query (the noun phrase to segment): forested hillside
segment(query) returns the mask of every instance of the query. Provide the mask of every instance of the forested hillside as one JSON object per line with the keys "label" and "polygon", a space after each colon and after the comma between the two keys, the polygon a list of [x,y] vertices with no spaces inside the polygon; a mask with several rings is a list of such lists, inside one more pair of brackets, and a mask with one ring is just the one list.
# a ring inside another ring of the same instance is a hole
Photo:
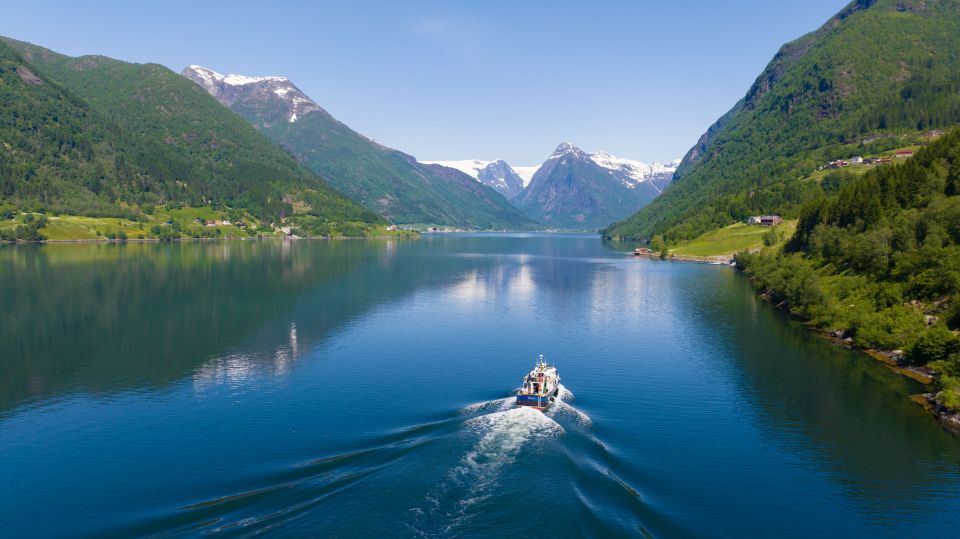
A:
{"label": "forested hillside", "polygon": [[686,155],[671,186],[658,199],[627,220],[608,227],[607,236],[647,240],[660,233],[669,242],[692,238],[707,230],[720,227],[759,213],[777,213],[793,217],[815,184],[799,181],[828,160],[861,155],[892,145],[885,137],[906,137],[906,143],[917,133],[960,124],[960,5],[954,0],[855,0],[820,29],[784,46],[734,108],[717,121]]}
{"label": "forested hillside", "polygon": [[89,211],[108,211],[107,206],[113,209],[108,197],[100,198],[106,179],[115,176],[114,162],[119,153],[115,146],[116,128],[81,101],[57,85],[38,76],[15,52],[0,41],[0,108],[4,109],[0,117],[0,200],[20,206],[73,204]]}
{"label": "forested hillside", "polygon": [[739,254],[737,260],[775,303],[782,303],[791,312],[862,347],[905,351],[902,360],[912,365],[929,366],[940,373],[941,403],[960,410],[960,337],[955,332],[960,326],[960,130],[955,130],[928,146],[903,164],[878,168],[860,177],[847,177],[840,182],[822,185],[801,208],[798,229],[783,251],[770,249],[757,254]]}
{"label": "forested hillside", "polygon": [[428,224],[487,229],[528,229],[537,226],[496,191],[457,171],[420,163],[414,158],[400,151],[383,146],[355,131],[335,118],[284,77],[251,77],[239,75],[226,76],[196,65],[183,69],[182,74],[208,91],[223,104],[247,120],[268,137],[288,151],[309,169],[319,174],[348,197],[394,222]]}
{"label": "forested hillside", "polygon": [[72,214],[133,216],[143,207],[164,204],[242,208],[267,221],[277,221],[299,210],[322,221],[381,222],[379,218],[344,197],[297,163],[292,157],[193,84],[164,67],[154,64],[131,64],[100,56],[72,58],[25,43],[7,40],[0,44],[4,68],[4,90],[10,97],[0,102],[4,113],[0,117],[15,119],[5,131],[14,131],[24,149],[2,164],[4,199],[22,209],[47,209]]}

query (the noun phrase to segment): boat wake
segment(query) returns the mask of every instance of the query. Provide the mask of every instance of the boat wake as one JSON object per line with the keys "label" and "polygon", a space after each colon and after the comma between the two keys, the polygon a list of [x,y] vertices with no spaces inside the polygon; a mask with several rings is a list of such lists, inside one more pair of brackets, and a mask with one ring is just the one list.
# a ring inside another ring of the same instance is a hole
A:
{"label": "boat wake", "polygon": [[473,415],[481,412],[496,411],[505,411],[515,407],[515,397],[511,396],[505,398],[481,402],[475,403],[467,406],[459,410],[460,415]]}
{"label": "boat wake", "polygon": [[439,486],[425,497],[425,503],[410,510],[414,516],[410,529],[420,536],[454,536],[459,534],[474,515],[480,514],[485,502],[499,491],[506,468],[516,463],[526,450],[541,452],[545,450],[544,442],[564,436],[570,428],[579,431],[591,427],[592,421],[588,415],[570,404],[574,399],[574,394],[561,384],[556,398],[545,412],[529,407],[517,406],[515,396],[471,404],[459,410],[459,414],[472,416],[462,423],[460,438],[474,440],[472,446],[451,469]]}
{"label": "boat wake", "polygon": [[566,431],[559,423],[537,410],[527,407],[514,407],[514,398],[490,401],[488,406],[471,405],[478,410],[503,408],[505,400],[508,408],[468,419],[463,426],[462,436],[477,436],[478,440],[449,473],[437,490],[426,496],[426,505],[412,509],[417,519],[412,528],[419,534],[427,536],[455,534],[456,530],[470,520],[471,512],[494,494],[503,468],[515,462],[520,454],[522,449],[528,442],[562,436]]}
{"label": "boat wake", "polygon": [[[115,530],[118,535],[141,535],[147,529],[172,535],[223,532],[245,534],[285,528],[294,535],[318,522],[338,522],[326,508],[350,504],[362,496],[348,492],[366,492],[373,484],[382,495],[399,499],[415,491],[419,499],[395,504],[391,516],[370,527],[384,534],[397,533],[396,522],[403,522],[408,535],[431,537],[481,534],[490,519],[503,510],[502,497],[521,499],[530,495],[539,496],[555,488],[556,474],[544,474],[544,470],[580,469],[582,459],[570,457],[583,449],[596,453],[597,444],[591,443],[590,418],[571,404],[574,394],[561,385],[556,398],[544,413],[532,407],[517,407],[515,394],[469,405],[430,421],[365,439],[318,458],[289,462],[250,477],[242,487],[195,500],[149,519]],[[352,507],[354,516],[365,514],[363,507]],[[591,477],[598,474],[592,466],[585,470]]]}

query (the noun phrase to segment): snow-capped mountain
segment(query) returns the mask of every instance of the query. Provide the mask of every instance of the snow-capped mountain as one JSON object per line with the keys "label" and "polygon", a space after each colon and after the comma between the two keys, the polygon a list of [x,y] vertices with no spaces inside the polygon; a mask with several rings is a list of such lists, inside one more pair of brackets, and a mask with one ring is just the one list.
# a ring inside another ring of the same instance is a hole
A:
{"label": "snow-capped mountain", "polygon": [[523,166],[513,167],[514,171],[520,176],[523,182],[523,186],[524,188],[528,186],[536,172],[540,169],[541,165],[536,165],[532,166]]}
{"label": "snow-capped mountain", "polygon": [[679,161],[651,164],[617,157],[604,152],[588,153],[569,143],[562,143],[536,171],[522,193],[512,201],[533,218],[546,225],[559,228],[596,229],[628,216],[657,197],[671,181]]}
{"label": "snow-capped mountain", "polygon": [[[653,182],[660,190],[668,184],[680,163],[679,159],[664,164],[656,162],[649,164],[639,161],[616,157],[604,152],[597,152],[590,155],[592,161],[602,167],[607,169],[620,178],[627,187],[632,188],[643,182]],[[665,178],[666,182],[659,181]]]}
{"label": "snow-capped mountain", "polygon": [[508,164],[502,160],[491,161],[475,160],[461,160],[457,161],[424,161],[423,164],[436,164],[461,171],[486,185],[495,189],[508,199],[512,199],[522,191],[525,184],[523,178]]}
{"label": "snow-capped mountain", "polygon": [[272,102],[280,102],[286,105],[285,117],[288,122],[293,123],[307,113],[323,109],[294,85],[285,77],[276,76],[254,77],[234,74],[224,75],[210,69],[197,65],[190,65],[181,72],[183,76],[197,83],[222,103],[229,107],[243,99],[270,97]]}
{"label": "snow-capped mountain", "polygon": [[221,103],[251,123],[337,190],[390,220],[399,223],[426,223],[468,228],[521,230],[536,226],[504,197],[491,188],[456,170],[422,164],[403,152],[386,147],[355,131],[332,116],[285,77],[253,77],[241,75],[224,75],[197,65],[190,65],[181,72],[183,76],[198,84]]}

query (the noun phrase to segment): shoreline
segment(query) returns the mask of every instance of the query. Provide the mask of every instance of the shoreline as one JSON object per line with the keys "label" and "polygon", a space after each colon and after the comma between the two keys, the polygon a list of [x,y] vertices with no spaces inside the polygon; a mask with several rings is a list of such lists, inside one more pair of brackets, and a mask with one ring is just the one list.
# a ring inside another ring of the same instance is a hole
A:
{"label": "shoreline", "polygon": [[124,240],[116,239],[62,239],[34,241],[0,241],[0,245],[28,245],[61,244],[136,243],[214,242],[223,241],[276,241],[323,240],[327,241],[338,240],[403,239],[413,239],[418,236],[410,236],[383,235],[379,236],[365,236],[309,237],[273,236],[261,237],[225,237],[211,238],[207,237],[199,238],[188,237],[168,239],[148,238],[129,238]]}
{"label": "shoreline", "polygon": [[701,257],[696,256],[682,255],[677,256],[673,255],[666,258],[662,258],[656,253],[639,253],[633,252],[628,255],[636,257],[664,261],[670,261],[716,265],[723,265],[732,266],[731,263],[734,259],[734,255],[717,255]]}
{"label": "shoreline", "polygon": [[929,391],[908,396],[911,401],[921,406],[940,423],[943,428],[955,435],[960,436],[960,411],[949,409],[937,400],[934,384],[938,375],[928,368],[909,365],[902,362],[903,354],[901,350],[891,351],[860,347],[853,343],[852,339],[843,335],[813,327],[810,323],[795,316],[781,304],[777,305],[770,302],[768,293],[757,289],[751,284],[758,297],[786,315],[790,319],[802,324],[807,331],[839,347],[856,352],[884,366],[893,373],[913,380],[921,384]]}
{"label": "shoreline", "polygon": [[[854,344],[850,338],[811,326],[807,321],[797,317],[781,305],[776,305],[771,302],[767,293],[756,288],[750,279],[750,284],[757,296],[778,310],[786,314],[788,318],[800,323],[810,332],[817,337],[828,341],[836,346],[859,353],[884,366],[897,375],[909,378],[923,385],[928,391],[910,396],[910,400],[919,405],[937,420],[943,428],[955,435],[960,436],[960,410],[950,409],[937,400],[934,384],[938,375],[930,369],[902,363],[903,353],[900,349],[891,351],[860,347]],[[656,260],[717,265],[725,265],[737,269],[741,269],[734,263],[734,255],[719,255],[703,257],[687,256],[673,256],[663,259],[657,253],[646,252],[642,253],[629,253],[635,257]]]}
{"label": "shoreline", "polygon": [[[801,323],[805,328],[816,336],[826,340],[837,346],[859,353],[883,365],[895,374],[909,378],[925,386],[929,391],[923,393],[911,395],[910,400],[921,406],[939,422],[941,426],[953,434],[960,436],[960,410],[950,409],[937,400],[934,384],[938,375],[928,368],[912,366],[902,362],[903,352],[899,350],[891,351],[859,347],[842,335],[835,335],[828,331],[813,327],[807,322],[793,315],[788,309],[770,302],[767,292],[756,289],[751,279],[751,286],[759,297],[778,310],[786,314],[788,318]],[[718,265],[723,264],[739,269],[734,263],[734,255],[718,255],[705,257],[683,256],[673,256],[663,259],[656,253],[632,253],[632,256],[657,260]]]}

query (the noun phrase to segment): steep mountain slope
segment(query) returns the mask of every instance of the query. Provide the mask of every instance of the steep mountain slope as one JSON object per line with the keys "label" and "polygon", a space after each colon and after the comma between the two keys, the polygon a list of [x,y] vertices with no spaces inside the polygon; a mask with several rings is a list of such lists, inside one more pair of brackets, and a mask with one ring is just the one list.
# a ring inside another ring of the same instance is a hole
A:
{"label": "steep mountain slope", "polygon": [[836,189],[823,187],[801,209],[797,230],[784,249],[769,248],[757,254],[740,254],[736,259],[771,300],[820,328],[849,339],[861,347],[903,351],[889,356],[905,365],[925,365],[940,372],[938,401],[960,412],[960,335],[951,332],[960,329],[960,130],[956,130],[935,141],[901,164],[876,168]]}
{"label": "steep mountain slope", "polygon": [[490,161],[476,160],[460,160],[458,161],[421,161],[426,164],[435,164],[456,169],[472,177],[482,183],[496,190],[508,199],[513,199],[524,189],[524,181],[512,167],[503,160]]}
{"label": "steep mountain slope", "polygon": [[433,164],[418,164],[418,166],[437,178],[444,180],[447,184],[439,184],[438,189],[453,186],[457,191],[472,194],[468,197],[460,197],[462,201],[459,209],[471,216],[471,226],[483,229],[496,229],[519,230],[536,228],[536,224],[518,210],[505,198],[493,189],[481,183],[461,171],[451,168]]}
{"label": "steep mountain slope", "polygon": [[432,223],[465,227],[524,228],[534,225],[491,188],[476,190],[422,165],[409,155],[380,145],[338,121],[284,77],[249,77],[238,75],[223,75],[200,66],[188,66],[181,74],[191,80],[285,148],[307,167],[316,172],[350,197],[391,220],[403,223]]}
{"label": "steep mountain slope", "polygon": [[[94,182],[84,184],[83,188],[110,204],[181,203],[197,206],[209,204],[245,208],[271,220],[292,213],[292,203],[324,220],[378,222],[379,218],[344,197],[300,165],[289,155],[197,87],[164,67],[153,64],[131,64],[100,56],[69,57],[29,44],[5,39],[43,79],[56,82],[93,113],[97,125],[91,124],[91,133],[105,140],[105,154],[114,156],[112,167],[108,159],[97,160],[104,166]],[[100,124],[108,125],[107,135],[100,137]]]}
{"label": "steep mountain slope", "polygon": [[104,180],[117,174],[113,166],[119,152],[112,142],[114,127],[94,112],[84,103],[58,85],[37,74],[18,53],[0,41],[0,199],[17,207],[32,209],[42,207],[65,210],[69,207],[86,210],[110,213],[111,205],[105,198],[119,195]]}
{"label": "steep mountain slope", "polygon": [[629,215],[658,196],[663,186],[670,181],[675,165],[653,165],[617,158],[602,152],[590,154],[564,142],[539,168],[524,191],[513,202],[532,217],[551,227],[586,230],[599,228],[612,221]]}
{"label": "steep mountain slope", "polygon": [[878,137],[910,134],[929,129],[950,126],[960,122],[960,7],[955,0],[857,0],[850,4],[818,30],[784,46],[750,88],[745,97],[707,131],[685,157],[670,188],[660,198],[630,218],[609,228],[608,236],[648,239],[657,233],[665,234],[668,241],[687,238],[756,213],[780,212],[791,216],[813,186],[797,181],[828,160],[867,153],[873,145],[884,143]]}

